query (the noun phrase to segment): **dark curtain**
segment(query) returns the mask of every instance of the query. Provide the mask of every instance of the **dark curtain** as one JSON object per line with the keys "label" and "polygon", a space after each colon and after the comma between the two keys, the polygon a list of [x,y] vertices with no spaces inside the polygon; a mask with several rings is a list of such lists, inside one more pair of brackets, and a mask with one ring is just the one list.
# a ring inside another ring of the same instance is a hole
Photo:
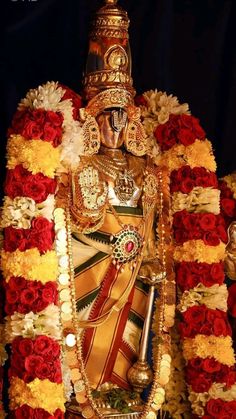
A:
{"label": "dark curtain", "polygon": [[[133,60],[133,72],[134,84],[138,93],[155,88],[177,95],[181,102],[188,102],[193,114],[200,118],[202,124],[214,146],[218,165],[218,174],[222,176],[236,170],[234,122],[236,118],[236,108],[234,102],[236,91],[235,75],[236,67],[235,59],[236,19],[236,1],[229,0],[120,0],[119,4],[127,10],[131,21],[130,36]],[[96,0],[3,0],[0,5],[3,33],[0,59],[1,89],[1,177],[4,178],[4,149],[6,141],[6,131],[18,102],[28,89],[50,80],[57,80],[80,92],[84,65],[86,57],[89,20],[92,14],[103,2]]]}

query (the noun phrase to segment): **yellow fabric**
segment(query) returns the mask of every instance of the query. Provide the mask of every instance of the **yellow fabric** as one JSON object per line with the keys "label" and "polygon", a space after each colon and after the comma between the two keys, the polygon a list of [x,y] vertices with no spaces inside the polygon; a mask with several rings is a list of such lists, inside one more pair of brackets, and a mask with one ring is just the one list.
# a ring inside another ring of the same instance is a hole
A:
{"label": "yellow fabric", "polygon": [[[103,382],[108,360],[112,352],[114,341],[120,322],[124,308],[135,282],[139,267],[137,266],[133,272],[130,268],[129,264],[125,264],[123,272],[118,271],[112,284],[109,288],[109,294],[99,312],[101,324],[93,330],[93,334],[89,349],[85,355],[86,369],[91,385],[96,387]],[[103,257],[101,261],[94,262],[93,266],[88,266],[75,276],[76,299],[79,301],[87,296],[102,285],[105,276],[112,262],[111,256]],[[122,228],[119,224],[115,216],[111,213],[107,212],[104,223],[100,231],[107,234],[114,234],[119,232]],[[145,314],[145,295],[142,291],[135,289],[134,296],[131,309],[143,318]],[[119,214],[119,218],[123,224],[130,224],[137,227],[142,223],[142,215]],[[127,360],[124,363],[126,367],[121,365],[122,356],[119,353],[119,361],[116,368],[118,371],[122,380],[126,382]],[[147,224],[149,231],[153,216],[149,218],[144,228],[144,222],[140,232],[141,235],[147,233]],[[79,314],[79,321],[85,321],[89,324],[89,318],[80,318]],[[92,307],[89,313],[93,312],[93,307],[94,303],[92,303]],[[103,314],[106,315],[103,322]]]}

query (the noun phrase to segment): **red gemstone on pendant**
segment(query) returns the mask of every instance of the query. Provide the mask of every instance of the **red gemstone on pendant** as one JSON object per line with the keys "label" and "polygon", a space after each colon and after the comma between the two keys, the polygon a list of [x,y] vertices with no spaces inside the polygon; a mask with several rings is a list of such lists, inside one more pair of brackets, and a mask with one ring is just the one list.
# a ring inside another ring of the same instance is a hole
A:
{"label": "red gemstone on pendant", "polygon": [[131,241],[130,241],[126,243],[125,246],[125,250],[129,253],[133,250],[134,246],[134,243]]}

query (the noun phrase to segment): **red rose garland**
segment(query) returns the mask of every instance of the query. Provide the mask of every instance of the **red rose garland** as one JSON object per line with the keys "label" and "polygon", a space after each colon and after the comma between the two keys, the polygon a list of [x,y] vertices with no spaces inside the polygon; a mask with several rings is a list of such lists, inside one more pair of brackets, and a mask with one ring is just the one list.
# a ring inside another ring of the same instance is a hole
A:
{"label": "red rose garland", "polygon": [[[4,235],[3,256],[6,260],[3,270],[6,274],[4,285],[6,295],[5,308],[8,336],[14,324],[14,315],[20,316],[32,313],[39,316],[58,304],[58,295],[56,279],[52,281],[46,277],[47,270],[41,265],[47,261],[55,266],[54,257],[54,224],[51,220],[39,215],[43,205],[46,209],[49,195],[54,195],[57,187],[56,178],[42,172],[32,172],[30,167],[34,167],[34,162],[28,154],[29,164],[24,167],[21,162],[15,164],[8,169],[5,183],[5,192],[7,199],[15,200],[20,198],[31,199],[36,205],[40,204],[37,214],[31,219],[29,228],[18,228],[14,225],[9,224],[5,226]],[[63,418],[64,402],[60,353],[60,346],[53,336],[41,335],[29,337],[11,337],[11,349],[9,374],[10,386],[10,409],[9,418]],[[14,155],[14,140],[17,147],[18,138],[25,142],[34,140],[40,151],[43,149],[43,142],[51,144],[49,166],[54,158],[54,151],[63,141],[63,111],[54,111],[54,102],[49,106],[46,98],[47,110],[37,104],[38,99],[37,90],[32,92],[36,99],[31,100],[32,90],[24,99],[14,117],[9,133],[11,137],[11,142],[8,148],[8,160]],[[46,97],[48,87],[54,90],[56,95],[61,94],[61,101],[66,100],[70,104],[73,118],[76,119],[81,102],[80,97],[70,90],[63,86],[63,89],[54,83],[48,83],[42,87]],[[24,267],[23,258],[27,251],[27,257],[38,257],[38,266],[34,266],[34,272],[39,272],[38,276],[30,274]],[[16,262],[15,271],[19,274],[8,276],[8,259]],[[37,401],[37,393],[40,399],[40,393],[47,390],[54,395],[53,399],[45,397],[41,401]],[[27,396],[31,390],[32,384],[37,391],[33,397]],[[47,168],[47,156],[45,155],[46,162],[43,167]],[[50,334],[56,329],[51,328]],[[55,153],[55,163],[58,157]],[[59,335],[55,335],[57,340]]]}
{"label": "red rose garland", "polygon": [[[217,177],[214,172],[215,167],[209,143],[205,139],[205,133],[196,118],[182,113],[173,115],[171,111],[167,122],[158,124],[154,130],[154,136],[163,153],[161,158],[165,163],[170,164],[170,189],[173,195],[173,206],[174,210],[173,221],[174,236],[177,248],[175,255],[177,284],[182,292],[181,302],[182,320],[180,324],[180,332],[183,343],[183,351],[186,361],[186,375],[193,412],[204,418],[219,417],[213,412],[227,411],[227,418],[232,412],[236,402],[220,399],[225,396],[222,390],[218,399],[213,396],[216,384],[221,383],[223,389],[225,385],[229,391],[236,384],[236,376],[232,346],[232,341],[228,341],[232,333],[225,311],[217,307],[217,300],[214,296],[205,298],[208,305],[204,304],[205,295],[213,288],[219,292],[225,292],[223,284],[224,278],[223,251],[223,243],[227,243],[226,223],[223,217],[219,213],[219,198]],[[151,92],[152,103],[149,104],[150,93],[144,94],[143,100],[138,99],[138,105],[142,106],[144,118],[151,115],[155,92]],[[231,215],[235,207],[228,195],[223,203],[226,214]],[[187,196],[202,198],[203,204],[209,203],[208,207],[192,205]],[[204,404],[198,397],[202,393],[210,395]],[[220,356],[219,351],[225,352],[225,360]],[[176,104],[176,113],[181,113],[180,107]],[[213,206],[209,196],[214,196],[215,201]],[[197,297],[196,303],[189,296]],[[206,148],[201,147],[199,143],[206,144]],[[204,149],[205,155],[198,155]],[[225,346],[220,349],[220,341]],[[212,347],[210,342],[215,343]]]}

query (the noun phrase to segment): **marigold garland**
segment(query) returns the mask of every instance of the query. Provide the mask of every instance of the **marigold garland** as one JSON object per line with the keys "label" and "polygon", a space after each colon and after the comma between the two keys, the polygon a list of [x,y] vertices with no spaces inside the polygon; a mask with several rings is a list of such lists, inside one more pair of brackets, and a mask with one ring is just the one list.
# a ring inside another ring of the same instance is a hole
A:
{"label": "marigold garland", "polygon": [[204,240],[198,239],[200,240],[191,240],[185,243],[181,246],[176,246],[174,253],[174,258],[176,262],[180,262],[184,261],[187,262],[196,261],[200,263],[205,262],[210,264],[219,262],[219,261],[224,259],[225,255],[225,244],[221,242],[218,246],[206,246],[203,241]]}
{"label": "marigold garland", "polygon": [[234,353],[232,346],[232,339],[230,336],[222,337],[198,335],[194,339],[188,338],[184,339],[183,344],[183,349],[184,357],[188,360],[196,357],[200,357],[204,359],[208,357],[212,357],[223,364],[229,366],[233,366],[235,362]]}
{"label": "marigold garland", "polygon": [[184,165],[189,165],[191,169],[199,165],[199,156],[201,156],[201,165],[207,169],[212,172],[216,170],[216,164],[212,152],[212,148],[211,144],[208,140],[202,141],[200,140],[196,140],[195,143],[186,147],[183,145],[175,145],[169,150],[163,153],[161,157],[161,164],[166,165],[171,171],[180,168]]}
{"label": "marigold garland", "polygon": [[[31,383],[26,383],[18,377],[12,377],[10,385],[9,393],[10,397],[10,408],[13,410],[25,404],[33,408],[38,408],[39,406],[53,415],[55,411],[59,408],[62,412],[66,411],[64,406],[65,400],[63,394],[63,384],[58,384],[50,382],[48,379],[43,380],[35,379]],[[53,395],[53,397],[48,397],[49,395]]]}
{"label": "marigold garland", "polygon": [[[71,168],[78,163],[77,155],[82,155],[81,140],[81,127],[77,119],[81,100],[71,91],[52,82],[30,91],[21,103],[12,128],[12,134],[8,143],[8,175],[5,189],[9,199],[26,197],[35,200],[36,204],[47,201],[48,194],[54,193],[53,184],[49,185],[48,180],[52,181],[59,164],[59,156]],[[166,165],[170,171],[171,189],[173,193],[173,212],[182,211],[197,213],[211,213],[210,219],[215,214],[219,214],[219,193],[214,173],[216,166],[212,152],[211,143],[205,139],[205,133],[198,120],[188,114],[188,105],[179,105],[177,99],[162,92],[152,91],[144,94],[140,100],[144,126],[149,135],[150,143],[155,145],[155,140],[165,152],[155,160],[157,164]],[[189,240],[175,248],[174,258],[177,263],[177,280],[182,290],[186,289],[179,306],[187,320],[190,312],[195,312],[200,304],[205,304],[213,320],[222,311],[221,317],[225,315],[226,290],[224,286],[213,288],[215,284],[222,284],[222,264],[225,247],[223,243],[207,245],[205,240]],[[26,278],[28,284],[40,281],[43,285],[55,280],[58,272],[56,253],[51,250],[41,256],[38,248],[22,251],[2,252],[2,263],[3,271],[8,286],[14,276]],[[53,414],[64,404],[61,389],[56,395],[57,399],[46,398],[49,393],[54,394],[50,381],[37,379],[28,384],[24,383],[19,377],[12,377],[10,386],[11,408],[20,409],[27,405],[34,409],[42,408]],[[189,363],[198,356],[203,359],[212,358],[226,366],[233,366],[234,360],[230,332],[227,328],[224,336],[205,336],[197,329],[195,338],[183,338],[183,354]],[[9,341],[15,333],[24,336],[28,332],[37,335],[37,318],[41,313],[29,312],[8,316],[7,328]],[[190,398],[194,412],[203,416],[210,402],[210,398],[221,393],[199,393],[196,398],[189,381]],[[17,220],[13,210],[13,216],[7,215],[8,225],[20,228],[32,228],[33,217],[29,214],[29,222],[23,212]],[[166,370],[166,362],[169,358],[169,342],[164,335],[162,351],[160,378],[165,383],[168,378],[163,374]],[[174,303],[171,297],[167,302],[164,317],[164,326],[170,326],[173,320]],[[182,268],[188,264],[196,268],[194,274],[187,275],[188,281],[184,280]],[[160,405],[164,398],[164,388],[158,388],[153,400]],[[43,117],[53,124],[53,132],[45,129],[41,123]],[[46,315],[42,324],[42,329],[46,335],[50,324]],[[173,295],[171,270],[168,291]],[[68,259],[59,260],[60,266],[67,267]],[[219,233],[221,240],[225,241],[224,230]],[[14,307],[14,293],[10,293],[10,298]],[[24,132],[27,139],[15,134]],[[210,389],[216,389],[218,383],[213,383]],[[38,134],[34,137],[30,138],[35,129]],[[203,289],[212,285],[212,291]],[[218,323],[218,331],[224,323]],[[45,137],[39,138],[41,131]],[[203,266],[205,271],[203,276],[201,269]],[[198,167],[200,155],[200,162],[203,167]],[[62,146],[58,147],[62,139]],[[224,301],[220,301],[219,294]]]}
{"label": "marigold garland", "polygon": [[50,281],[56,281],[58,273],[58,262],[55,251],[49,251],[42,255],[41,256],[38,249],[34,248],[33,249],[29,249],[22,252],[18,249],[13,252],[8,252],[2,251],[2,268],[3,274],[7,283],[12,276],[20,276],[25,278],[25,279],[38,281],[39,280],[43,283]]}
{"label": "marigold garland", "polygon": [[28,170],[33,174],[41,173],[50,178],[52,178],[55,176],[55,172],[59,165],[60,161],[60,152],[58,148],[54,148],[50,143],[45,142],[42,140],[26,140],[19,135],[9,137],[7,148],[8,157],[7,168],[10,169],[14,169],[18,164],[22,164],[24,168]]}

